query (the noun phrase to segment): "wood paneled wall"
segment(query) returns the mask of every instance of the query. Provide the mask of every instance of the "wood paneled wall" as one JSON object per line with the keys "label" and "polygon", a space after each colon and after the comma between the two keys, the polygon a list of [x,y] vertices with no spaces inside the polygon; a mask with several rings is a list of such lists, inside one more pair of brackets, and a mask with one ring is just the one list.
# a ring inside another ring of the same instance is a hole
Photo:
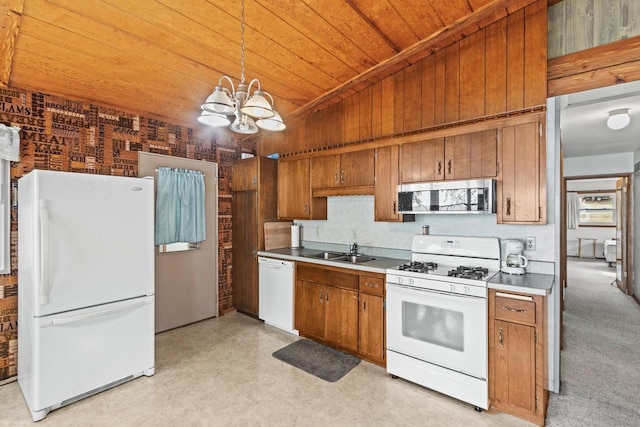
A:
{"label": "wood paneled wall", "polygon": [[259,155],[317,150],[379,138],[484,118],[488,116],[540,106],[546,103],[547,57],[547,2],[540,0],[535,3],[508,16],[428,56],[344,99],[303,119],[288,124],[286,132],[266,136],[256,146]]}
{"label": "wood paneled wall", "polygon": [[640,35],[640,0],[598,0],[594,1],[578,0],[564,0],[548,8],[548,55],[550,59],[618,41]]}

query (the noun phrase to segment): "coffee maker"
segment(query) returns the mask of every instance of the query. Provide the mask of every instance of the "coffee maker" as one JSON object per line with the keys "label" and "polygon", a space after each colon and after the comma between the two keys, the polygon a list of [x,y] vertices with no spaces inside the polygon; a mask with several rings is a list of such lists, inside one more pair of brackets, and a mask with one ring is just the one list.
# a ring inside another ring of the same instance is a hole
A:
{"label": "coffee maker", "polygon": [[522,240],[509,239],[507,240],[502,240],[502,252],[501,271],[510,274],[520,275],[525,274],[524,268],[528,263],[527,259],[522,254],[524,247]]}

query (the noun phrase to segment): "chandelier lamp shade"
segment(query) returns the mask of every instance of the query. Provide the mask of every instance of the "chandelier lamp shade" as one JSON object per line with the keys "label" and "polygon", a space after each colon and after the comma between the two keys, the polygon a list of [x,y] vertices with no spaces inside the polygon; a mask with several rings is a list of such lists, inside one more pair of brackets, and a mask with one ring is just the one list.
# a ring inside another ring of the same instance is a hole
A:
{"label": "chandelier lamp shade", "polygon": [[614,110],[609,112],[609,117],[607,120],[607,125],[610,129],[614,130],[618,130],[622,129],[627,126],[630,122],[629,109],[626,108]]}
{"label": "chandelier lamp shade", "polygon": [[[244,0],[243,0],[241,12],[241,79],[239,84],[235,87],[232,79],[227,74],[220,77],[217,85],[201,106],[202,113],[198,118],[198,122],[214,127],[224,127],[229,126],[232,131],[242,134],[255,134],[260,129],[272,131],[283,131],[286,127],[281,117],[273,108],[273,98],[269,93],[262,91],[259,79],[252,79],[248,86],[245,82],[245,74],[244,70],[245,54],[244,31]],[[256,88],[251,95],[251,91],[255,83]],[[227,116],[235,116],[232,122]],[[226,81],[231,88],[223,86]]]}

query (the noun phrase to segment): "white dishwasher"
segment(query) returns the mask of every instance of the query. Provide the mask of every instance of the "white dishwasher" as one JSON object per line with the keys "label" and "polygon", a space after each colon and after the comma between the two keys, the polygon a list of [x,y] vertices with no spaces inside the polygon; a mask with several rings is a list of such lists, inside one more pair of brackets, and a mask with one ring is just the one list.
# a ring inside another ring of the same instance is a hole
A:
{"label": "white dishwasher", "polygon": [[259,269],[259,318],[265,322],[265,323],[291,333],[298,335],[298,331],[294,329],[294,262],[264,257],[258,257]]}

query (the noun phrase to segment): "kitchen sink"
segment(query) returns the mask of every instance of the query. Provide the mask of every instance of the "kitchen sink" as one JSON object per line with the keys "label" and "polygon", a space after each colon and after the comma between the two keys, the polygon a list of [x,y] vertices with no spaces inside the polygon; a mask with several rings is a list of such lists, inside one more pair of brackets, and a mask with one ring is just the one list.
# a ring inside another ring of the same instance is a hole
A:
{"label": "kitchen sink", "polygon": [[323,259],[332,261],[345,262],[349,263],[358,264],[368,262],[376,259],[373,257],[360,254],[356,255],[350,255],[346,253],[330,252],[322,252],[318,254],[309,255],[305,255],[305,257]]}
{"label": "kitchen sink", "polygon": [[370,256],[362,255],[347,255],[333,260],[337,261],[353,263],[354,264],[358,264],[367,262],[375,260],[375,258]]}
{"label": "kitchen sink", "polygon": [[322,253],[310,255],[305,255],[305,257],[314,258],[316,258],[328,260],[337,260],[335,259],[346,257],[347,255],[346,253],[328,252],[322,252]]}

